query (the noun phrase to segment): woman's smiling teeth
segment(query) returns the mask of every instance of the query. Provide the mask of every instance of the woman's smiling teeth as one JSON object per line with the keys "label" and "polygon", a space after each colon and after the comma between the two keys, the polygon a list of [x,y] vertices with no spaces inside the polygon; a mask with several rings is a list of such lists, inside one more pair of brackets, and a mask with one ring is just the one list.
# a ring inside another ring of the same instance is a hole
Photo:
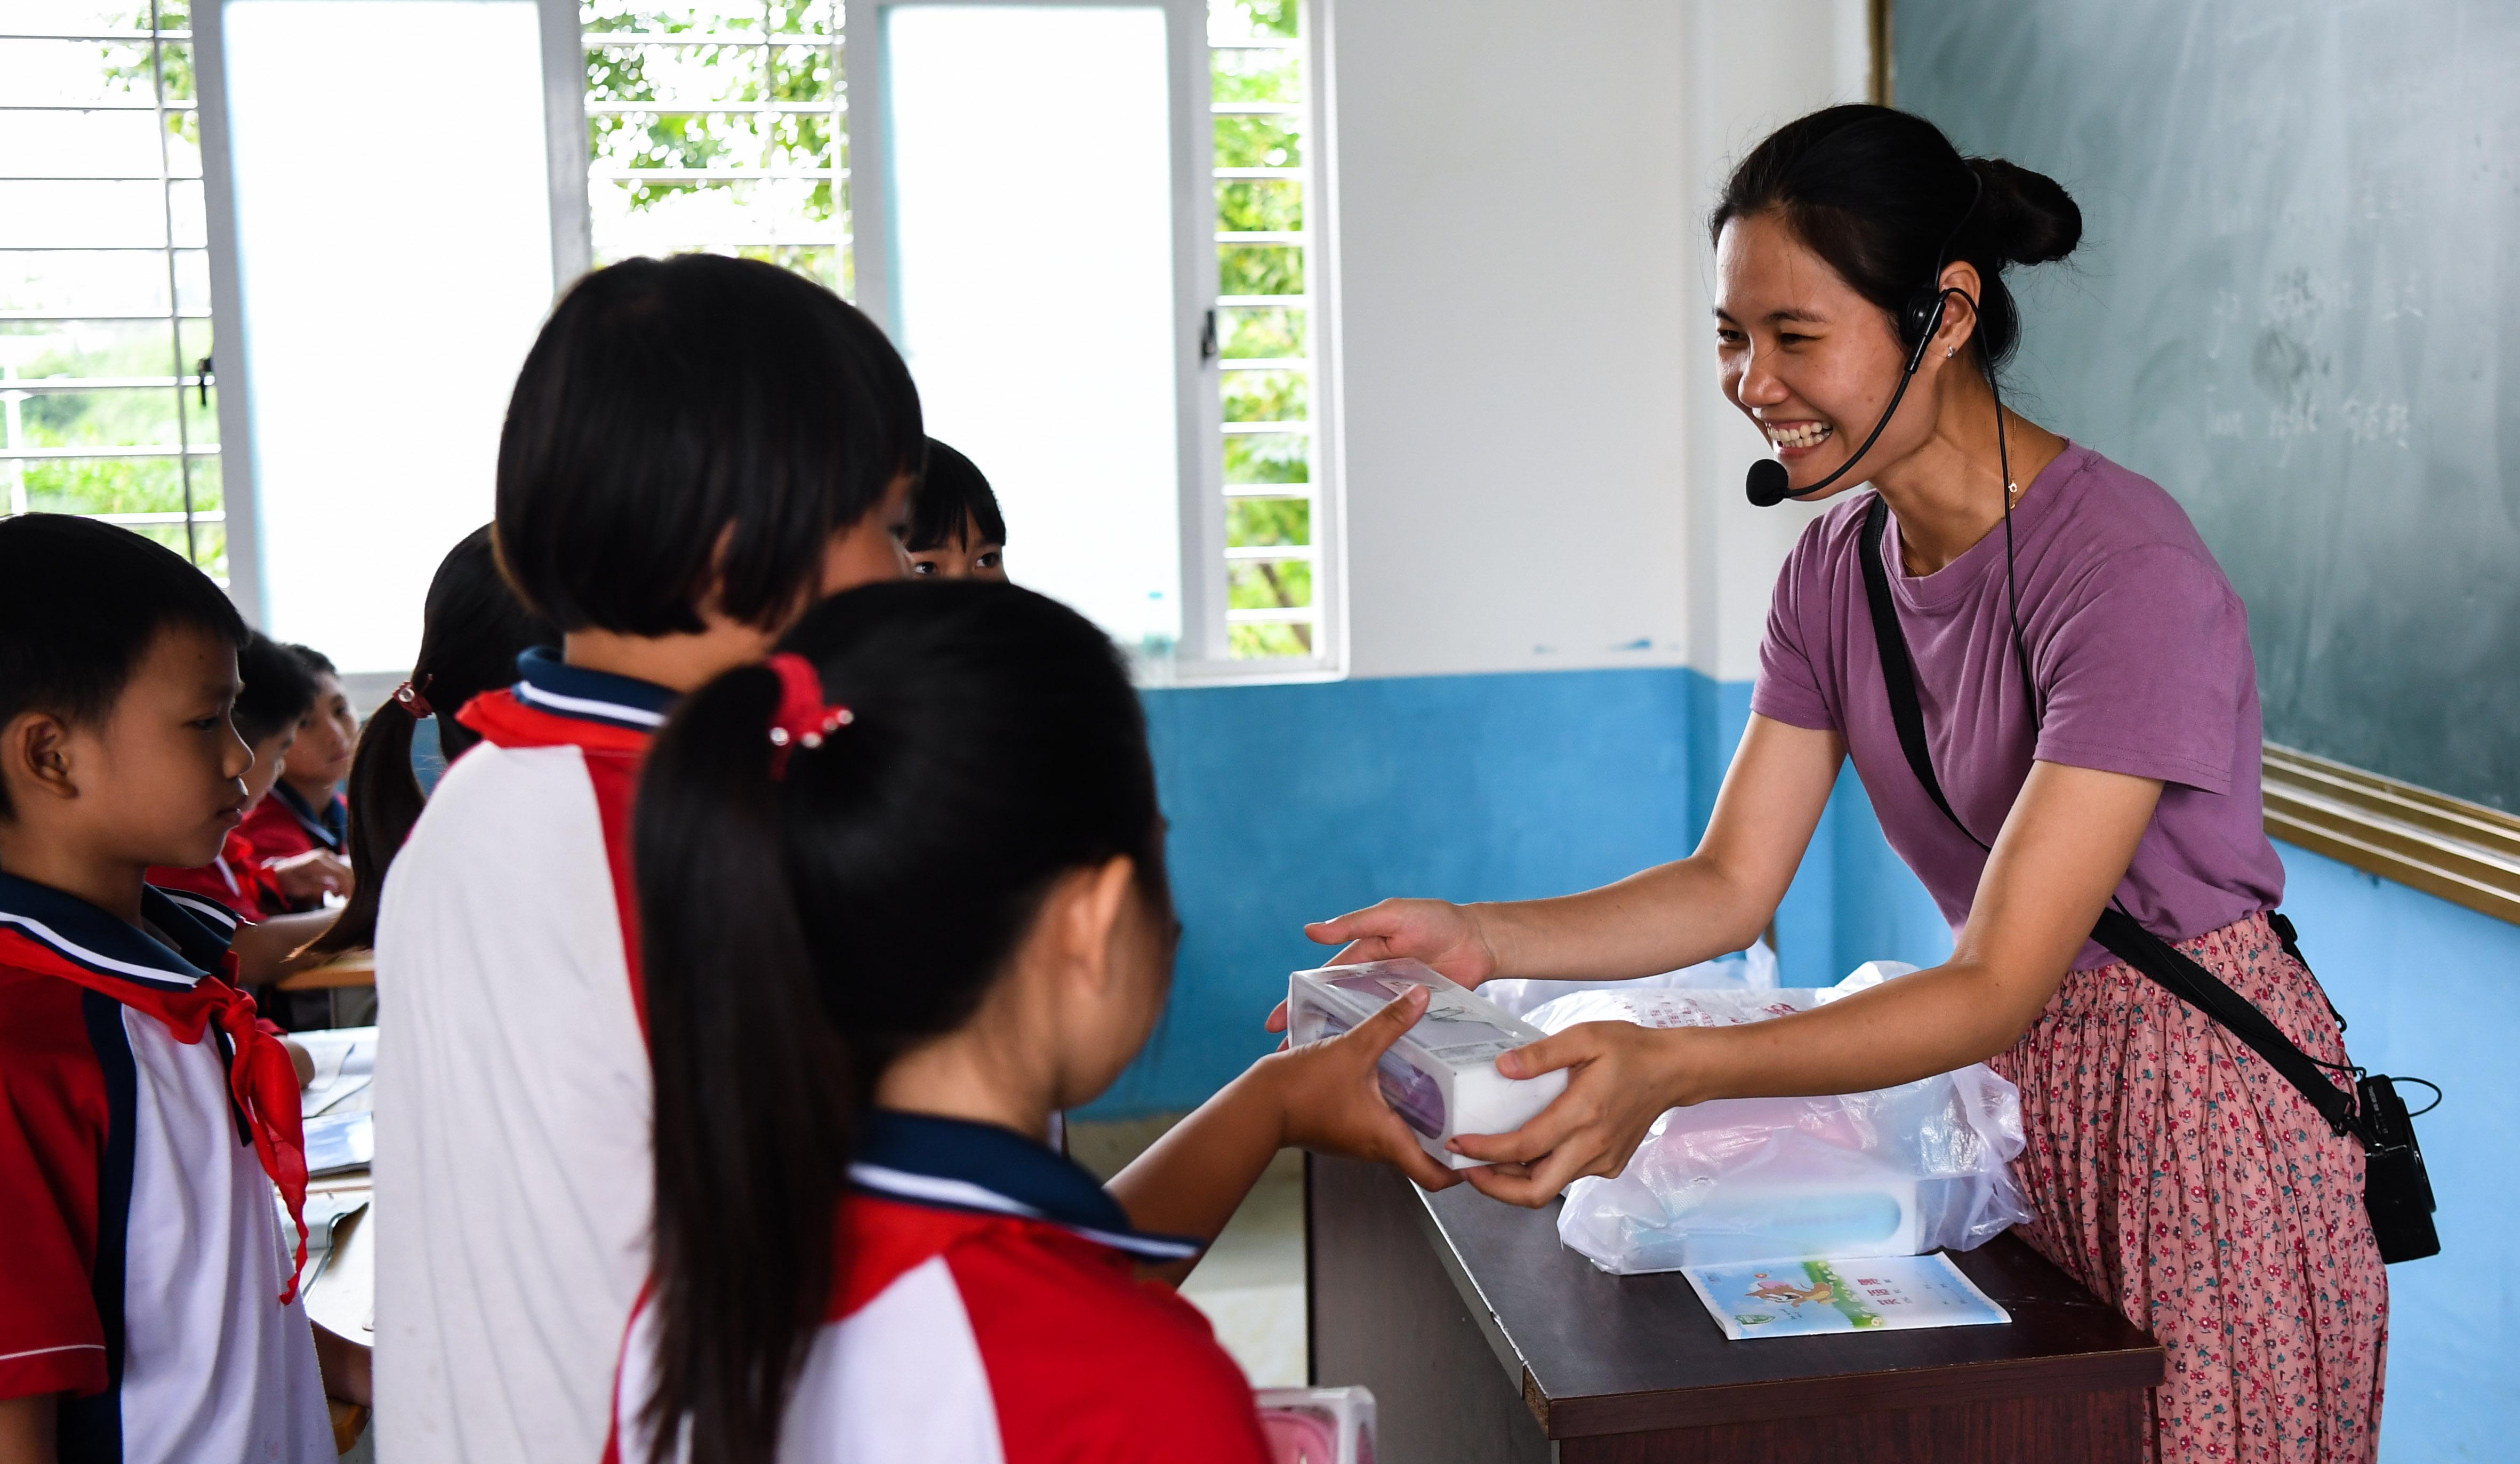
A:
{"label": "woman's smiling teeth", "polygon": [[1805,448],[1817,445],[1827,438],[1833,431],[1828,424],[1815,421],[1789,424],[1762,423],[1762,428],[1771,443],[1779,447]]}

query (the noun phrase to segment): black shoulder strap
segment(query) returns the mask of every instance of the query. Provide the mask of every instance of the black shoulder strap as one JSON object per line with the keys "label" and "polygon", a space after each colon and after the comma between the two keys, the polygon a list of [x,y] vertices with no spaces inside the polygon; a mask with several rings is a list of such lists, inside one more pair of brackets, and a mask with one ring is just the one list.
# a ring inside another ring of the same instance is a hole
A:
{"label": "black shoulder strap", "polygon": [[[2337,1087],[2322,1069],[2251,1003],[2195,961],[2114,906],[2103,910],[2092,935],[2099,943],[2174,994],[2226,1027],[2297,1088],[2337,1132],[2360,1131],[2353,1095]],[[1944,795],[1932,765],[1912,661],[1897,617],[1882,554],[1888,513],[1877,494],[1868,509],[1861,540],[1862,566],[1885,686],[1902,747],[1912,770],[1933,801],[1960,832],[1983,849],[1989,848],[1959,818]],[[2293,950],[2289,923],[2276,916],[2286,949]]]}

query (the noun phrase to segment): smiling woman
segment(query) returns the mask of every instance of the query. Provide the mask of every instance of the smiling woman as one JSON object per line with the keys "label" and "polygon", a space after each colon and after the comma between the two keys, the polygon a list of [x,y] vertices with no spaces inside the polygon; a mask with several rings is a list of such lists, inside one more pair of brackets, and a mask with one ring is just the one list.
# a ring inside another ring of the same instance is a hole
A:
{"label": "smiling woman", "polygon": [[[1956,934],[1951,960],[1819,1010],[1742,1028],[1659,1030],[1613,1023],[1583,1025],[1499,1060],[1509,1077],[1569,1069],[1565,1095],[1515,1134],[1455,1139],[1481,1190],[1518,1204],[1544,1205],[1577,1175],[1617,1173],[1665,1109],[1711,1099],[1867,1091],[1987,1060],[2021,1087],[2029,1242],[2161,1338],[2178,1364],[2152,1402],[2152,1457],[2367,1460],[2376,1445],[2388,1293],[2356,1141],[2226,1029],[2112,952],[2164,941],[2249,1002],[2314,1063],[2343,1072],[2341,1026],[2275,913],[2284,874],[2262,829],[2259,707],[2244,608],[2178,504],[2160,487],[2002,407],[1996,375],[2022,329],[2002,272],[2071,252],[2080,212],[2054,181],[1996,160],[1963,160],[1930,122],[1878,107],[1839,107],[1788,123],[1739,164],[1714,216],[1723,390],[1775,447],[1786,494],[1848,497],[1803,532],[1776,587],[1749,722],[1697,852],[1591,893],[1497,905],[1395,899],[1312,929],[1355,961],[1414,955],[1464,984],[1529,975],[1616,981],[1676,969],[1748,944],[1772,917],[1801,862],[1841,765],[1851,756],[1891,844],[1930,891]],[[1912,677],[1913,719],[1892,711],[1893,675]]]}

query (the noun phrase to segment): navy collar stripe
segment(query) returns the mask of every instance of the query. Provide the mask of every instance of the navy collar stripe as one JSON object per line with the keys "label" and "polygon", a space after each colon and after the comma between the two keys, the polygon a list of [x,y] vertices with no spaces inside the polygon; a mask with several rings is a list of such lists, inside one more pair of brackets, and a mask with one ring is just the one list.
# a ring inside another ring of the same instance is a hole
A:
{"label": "navy collar stripe", "polygon": [[1107,1247],[1152,1260],[1190,1259],[1205,1249],[1193,1240],[1134,1233],[1116,1233],[1099,1228],[1067,1223],[971,1181],[912,1173],[861,1162],[850,1167],[850,1177],[863,1190],[930,1207],[1011,1215],[1047,1222]]}
{"label": "navy collar stripe", "polygon": [[1116,1199],[1088,1171],[1030,1136],[989,1123],[878,1109],[866,1115],[850,1178],[861,1191],[925,1207],[1020,1217],[1052,1225],[1095,1243],[1147,1260],[1192,1259],[1206,1248],[1198,1239],[1140,1232]]}
{"label": "navy collar stripe", "polygon": [[198,984],[202,973],[187,976],[170,970],[123,961],[87,948],[68,938],[43,922],[6,911],[0,911],[0,926],[13,927],[41,945],[68,960],[99,974],[116,976],[160,989],[189,990]]}
{"label": "navy collar stripe", "polygon": [[640,731],[652,731],[661,726],[677,698],[671,689],[634,678],[566,663],[549,647],[525,651],[517,659],[519,678],[511,691],[519,703],[557,714]]}
{"label": "navy collar stripe", "polygon": [[321,812],[315,809],[285,782],[275,782],[270,791],[269,797],[277,798],[305,831],[328,850],[338,852],[344,839],[344,830],[336,827],[327,815],[339,804],[338,798]]}
{"label": "navy collar stripe", "polygon": [[646,729],[661,727],[665,715],[619,704],[568,696],[539,688],[529,681],[519,681],[515,688],[516,697],[531,706],[576,717]]}
{"label": "navy collar stripe", "polygon": [[141,914],[149,929],[130,924],[69,893],[0,872],[0,927],[89,972],[164,990],[191,990],[207,973],[222,968],[229,942],[227,935],[155,887],[142,888]]}
{"label": "navy collar stripe", "polygon": [[185,909],[195,917],[210,924],[213,929],[232,936],[238,925],[238,917],[213,901],[174,891],[159,891],[170,900]]}

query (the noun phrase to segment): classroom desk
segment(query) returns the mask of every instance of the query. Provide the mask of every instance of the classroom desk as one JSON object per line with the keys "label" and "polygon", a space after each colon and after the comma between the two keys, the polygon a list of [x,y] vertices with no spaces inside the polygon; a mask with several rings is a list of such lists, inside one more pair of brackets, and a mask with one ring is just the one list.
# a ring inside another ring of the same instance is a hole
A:
{"label": "classroom desk", "polygon": [[2150,1338],[2008,1234],[1956,1260],[2015,1320],[2008,1326],[1729,1342],[1680,1275],[1607,1276],[1556,1239],[1556,1207],[1531,1212],[1492,1202],[1464,1185],[1430,1196],[1381,1166],[1313,1156],[1306,1166],[1308,1325],[1314,1382],[1368,1385],[1377,1396],[1380,1464],[1501,1464],[1554,1460],[1569,1464],[1851,1459],[1983,1464],[1987,1461],[2131,1461],[2139,1457],[2147,1390],[2163,1377],[2163,1351]]}
{"label": "classroom desk", "polygon": [[294,972],[276,983],[279,989],[290,991],[375,986],[375,959],[373,950],[360,949],[344,952],[331,961]]}

